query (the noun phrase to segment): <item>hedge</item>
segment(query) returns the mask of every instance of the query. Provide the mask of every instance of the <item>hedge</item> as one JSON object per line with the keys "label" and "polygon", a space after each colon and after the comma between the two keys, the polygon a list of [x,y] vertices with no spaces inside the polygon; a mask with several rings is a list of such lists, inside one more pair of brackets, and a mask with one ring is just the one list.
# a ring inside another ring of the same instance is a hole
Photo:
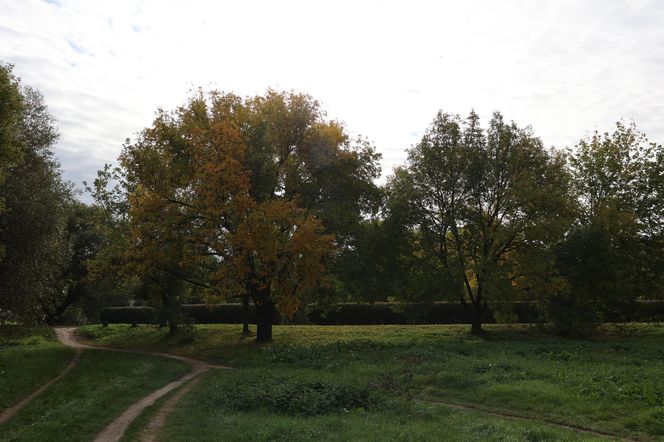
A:
{"label": "hedge", "polygon": [[100,319],[102,322],[115,323],[127,323],[152,324],[156,323],[157,317],[157,309],[150,307],[109,307],[103,309],[100,314]]}
{"label": "hedge", "polygon": [[[459,302],[413,303],[382,303],[370,304],[354,303],[343,303],[328,311],[321,311],[314,306],[290,320],[275,316],[275,323],[331,325],[413,324],[470,324],[470,315]],[[543,317],[541,305],[531,302],[504,302],[489,304],[489,311],[484,319],[484,323],[508,322],[517,323],[532,323],[541,322]],[[243,322],[242,304],[218,304],[214,305],[190,304],[182,306],[182,313],[195,323],[208,324],[218,323],[239,324]],[[664,321],[664,301],[643,301],[635,304],[626,310],[607,318],[607,322],[643,322]],[[114,307],[101,310],[101,320],[110,323],[127,323],[154,324],[157,318],[157,310],[152,307]],[[255,310],[252,305],[249,310],[249,322],[255,323]]]}

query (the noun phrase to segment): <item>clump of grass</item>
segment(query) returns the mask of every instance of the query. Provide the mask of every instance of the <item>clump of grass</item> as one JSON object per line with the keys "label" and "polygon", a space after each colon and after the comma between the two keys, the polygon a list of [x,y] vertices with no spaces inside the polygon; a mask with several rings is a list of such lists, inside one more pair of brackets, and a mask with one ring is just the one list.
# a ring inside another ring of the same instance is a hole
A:
{"label": "clump of grass", "polygon": [[365,387],[326,381],[288,381],[273,378],[255,380],[249,383],[238,384],[233,389],[216,392],[210,400],[210,406],[216,409],[220,408],[236,411],[253,411],[265,409],[275,413],[297,416],[318,416],[337,412],[371,408],[378,401],[371,395],[369,389]]}

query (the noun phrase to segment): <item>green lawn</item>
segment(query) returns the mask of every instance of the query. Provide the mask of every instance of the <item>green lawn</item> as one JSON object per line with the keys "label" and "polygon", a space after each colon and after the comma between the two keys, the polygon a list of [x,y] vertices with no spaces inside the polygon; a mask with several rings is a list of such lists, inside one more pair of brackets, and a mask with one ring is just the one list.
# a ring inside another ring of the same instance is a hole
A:
{"label": "green lawn", "polygon": [[79,363],[70,373],[47,390],[6,423],[0,427],[0,441],[86,441],[90,440],[130,405],[153,391],[182,376],[190,370],[189,365],[182,362],[159,357],[119,353],[95,350],[85,350],[82,355]]}
{"label": "green lawn", "polygon": [[199,326],[193,339],[167,336],[166,331],[150,327],[109,326],[85,326],[80,333],[88,340],[107,345],[165,351],[231,365],[240,370],[212,372],[185,397],[168,423],[164,440],[349,440],[589,440],[589,435],[581,435],[544,424],[509,420],[432,405],[436,401],[476,404],[482,407],[648,440],[664,440],[664,326],[636,325],[606,327],[596,339],[582,341],[553,338],[543,331],[526,327],[488,326],[489,339],[471,337],[466,326],[283,326],[275,328],[274,343],[259,346],[250,339],[240,339],[238,325]]}
{"label": "green lawn", "polygon": [[6,325],[0,325],[0,411],[8,408],[59,374],[69,363],[75,352],[59,343],[51,330],[46,328],[28,328]]}

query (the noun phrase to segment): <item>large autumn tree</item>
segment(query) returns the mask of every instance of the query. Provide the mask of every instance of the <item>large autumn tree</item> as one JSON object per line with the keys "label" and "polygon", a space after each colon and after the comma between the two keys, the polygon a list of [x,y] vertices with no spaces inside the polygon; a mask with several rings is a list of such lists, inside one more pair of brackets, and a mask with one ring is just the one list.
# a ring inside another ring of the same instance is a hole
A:
{"label": "large autumn tree", "polygon": [[478,116],[472,111],[466,119],[440,112],[419,143],[409,150],[407,165],[397,170],[389,184],[391,199],[401,201],[400,205],[409,215],[403,217],[417,238],[420,257],[427,261],[435,259],[438,265],[432,275],[438,279],[440,289],[457,298],[472,315],[472,333],[482,333],[482,321],[488,310],[487,303],[518,289],[528,290],[537,278],[532,263],[538,262],[542,269],[548,267],[546,256],[550,255],[551,248],[567,229],[569,216],[568,177],[563,156],[544,150],[542,143],[529,130],[504,121],[500,113],[495,113],[486,129],[481,128]]}
{"label": "large autumn tree", "polygon": [[180,281],[178,292],[170,297],[180,299],[191,289],[203,290],[209,301],[240,295],[252,299],[256,306],[258,319],[257,340],[271,340],[271,327],[275,309],[289,317],[327,281],[326,268],[338,249],[352,234],[354,224],[360,219],[367,200],[378,192],[372,181],[378,173],[377,155],[366,142],[352,143],[338,122],[326,120],[316,101],[306,95],[268,91],[265,95],[244,99],[232,94],[199,92],[174,112],[160,111],[153,125],[141,133],[137,140],[126,144],[120,159],[129,195],[129,215],[132,243],[126,262],[136,272],[162,282],[160,289],[173,288],[175,280]]}

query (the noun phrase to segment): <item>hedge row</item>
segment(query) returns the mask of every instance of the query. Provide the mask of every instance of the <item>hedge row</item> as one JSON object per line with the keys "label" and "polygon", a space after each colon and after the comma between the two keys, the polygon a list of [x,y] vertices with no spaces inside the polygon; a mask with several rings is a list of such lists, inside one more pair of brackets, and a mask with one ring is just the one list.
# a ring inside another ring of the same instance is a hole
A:
{"label": "hedge row", "polygon": [[[358,303],[344,303],[329,311],[321,311],[314,307],[290,320],[275,317],[275,323],[331,325],[413,324],[466,324],[470,322],[470,316],[467,311],[461,304],[453,302],[420,303],[419,304],[385,303],[364,304]],[[534,323],[543,321],[542,305],[535,303],[519,302],[490,303],[490,310],[484,318],[484,323]],[[241,324],[244,316],[241,304],[219,304],[213,305],[191,304],[182,306],[182,313],[195,323],[208,324],[218,323]],[[644,301],[635,304],[624,311],[605,318],[609,322],[645,322],[664,321],[664,301]],[[150,307],[111,307],[101,311],[101,320],[110,323],[127,323],[154,324],[157,319],[157,309]],[[252,305],[249,310],[249,322],[255,323],[255,311]]]}

